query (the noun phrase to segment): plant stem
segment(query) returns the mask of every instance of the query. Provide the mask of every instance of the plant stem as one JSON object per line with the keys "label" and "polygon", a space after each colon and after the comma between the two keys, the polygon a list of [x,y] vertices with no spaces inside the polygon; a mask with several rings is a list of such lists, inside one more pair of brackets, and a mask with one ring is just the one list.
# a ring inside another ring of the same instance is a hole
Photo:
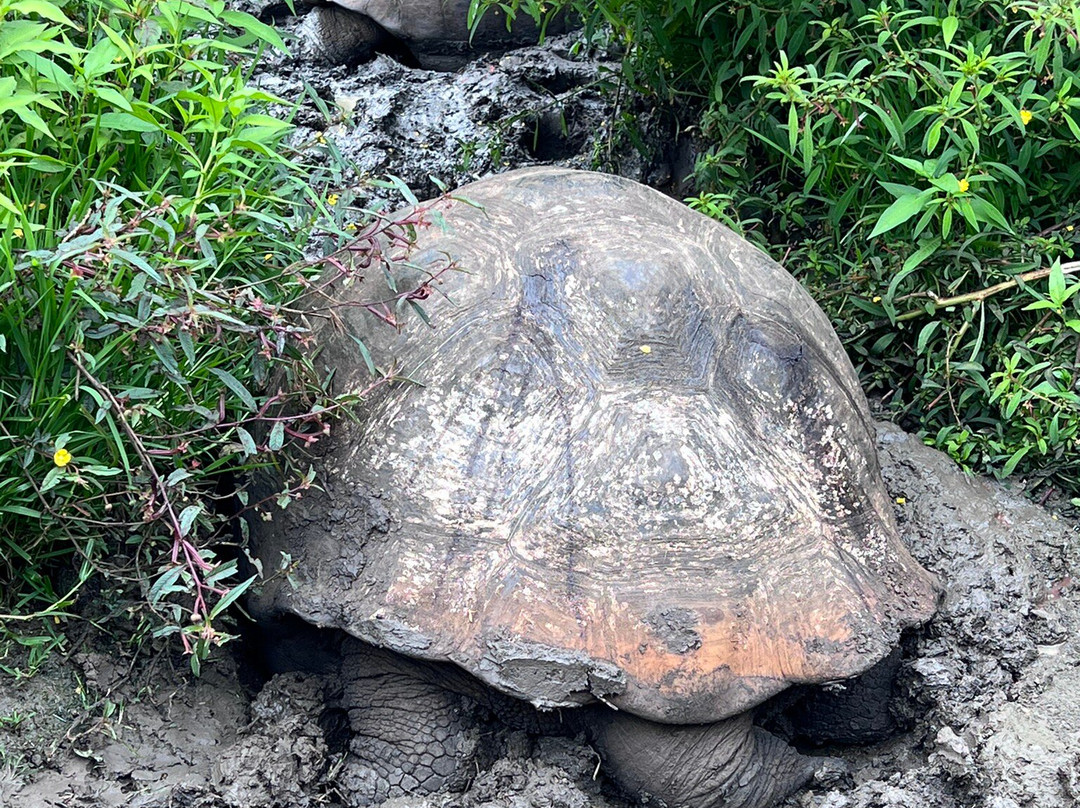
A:
{"label": "plant stem", "polygon": [[152,459],[139,436],[124,417],[123,406],[108,387],[98,379],[80,360],[74,351],[68,350],[67,355],[88,383],[110,403],[118,422],[145,466],[166,513],[173,536],[172,561],[178,564],[181,551],[195,588],[195,601],[192,608],[192,614],[205,618],[208,612],[204,594],[208,588],[203,579],[203,573],[213,568],[201,558],[196,547],[184,537],[180,522],[173,506],[165,482],[158,473]]}
{"label": "plant stem", "polygon": [[[894,322],[902,322],[912,320],[922,316],[931,315],[941,308],[975,302],[981,302],[1004,291],[1017,287],[1022,283],[1032,282],[1048,277],[1051,272],[1051,268],[1043,268],[1020,274],[1009,280],[976,291],[950,297],[941,298],[931,292],[926,292],[922,294],[933,302],[930,310],[922,309],[912,309],[896,317]],[[1080,272],[1080,261],[1061,264],[1062,273],[1066,275]]]}

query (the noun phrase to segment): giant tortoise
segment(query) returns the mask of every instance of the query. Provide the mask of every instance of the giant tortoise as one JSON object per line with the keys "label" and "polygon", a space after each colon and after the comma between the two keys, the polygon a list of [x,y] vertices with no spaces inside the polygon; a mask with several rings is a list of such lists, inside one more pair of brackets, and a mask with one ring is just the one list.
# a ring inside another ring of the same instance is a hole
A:
{"label": "giant tortoise", "polygon": [[[313,14],[316,51],[329,63],[349,64],[365,60],[375,51],[386,52],[407,64],[452,69],[465,60],[453,57],[467,52],[472,45],[490,50],[537,43],[541,33],[529,16],[521,12],[508,27],[504,11],[497,6],[488,10],[471,31],[468,24],[469,0],[311,0],[310,5],[316,6]],[[566,30],[566,17],[560,14],[546,25],[546,33],[556,34]]]}
{"label": "giant tortoise", "polygon": [[766,805],[803,782],[814,768],[786,744],[751,723],[750,709],[794,684],[831,682],[858,675],[890,653],[903,629],[926,622],[936,608],[939,586],[902,545],[879,472],[867,404],[848,359],[824,314],[787,272],[730,230],[651,189],[613,176],[540,167],[512,172],[470,184],[442,208],[446,226],[423,228],[392,290],[381,276],[335,292],[340,301],[392,300],[431,277],[427,327],[418,317],[396,331],[359,306],[339,308],[341,323],[320,328],[318,365],[332,372],[339,391],[363,389],[372,381],[358,342],[376,358],[394,357],[402,382],[382,386],[364,402],[356,422],[340,422],[314,462],[324,491],[310,494],[255,527],[255,546],[268,569],[286,552],[296,565],[291,584],[270,583],[261,597],[262,612],[283,611],[351,635],[354,682],[346,688],[354,732],[349,764],[374,799],[460,783],[469,750],[453,719],[456,694],[486,691],[530,703],[585,731],[603,755],[605,770],[625,791],[692,808]]}

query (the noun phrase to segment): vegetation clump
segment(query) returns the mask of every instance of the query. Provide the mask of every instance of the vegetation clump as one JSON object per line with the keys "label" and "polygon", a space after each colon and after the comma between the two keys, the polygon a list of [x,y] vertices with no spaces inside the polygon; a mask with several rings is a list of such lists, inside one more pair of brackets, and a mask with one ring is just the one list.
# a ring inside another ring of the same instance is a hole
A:
{"label": "vegetation clump", "polygon": [[[102,0],[64,4],[35,0],[0,0],[0,394],[0,590],[6,594],[0,629],[42,653],[62,639],[50,630],[68,616],[80,590],[94,580],[96,615],[123,615],[135,637],[178,635],[196,670],[212,646],[228,638],[220,616],[253,580],[238,574],[242,542],[233,541],[232,517],[252,504],[239,474],[276,459],[289,443],[312,443],[329,429],[327,416],[357,396],[330,397],[304,357],[310,336],[290,307],[324,269],[302,255],[315,222],[334,224],[319,177],[291,162],[285,139],[292,127],[267,113],[267,105],[284,103],[249,84],[247,67],[263,48],[285,48],[273,29],[217,0]],[[300,469],[275,496],[283,505],[313,481]]]}

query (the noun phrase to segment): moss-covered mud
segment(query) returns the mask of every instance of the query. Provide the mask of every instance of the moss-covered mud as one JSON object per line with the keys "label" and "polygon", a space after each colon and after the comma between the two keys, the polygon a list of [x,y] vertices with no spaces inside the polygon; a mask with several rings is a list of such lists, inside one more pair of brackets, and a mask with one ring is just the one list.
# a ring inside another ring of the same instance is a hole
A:
{"label": "moss-covered mud", "polygon": [[[1080,553],[1076,526],[990,482],[964,476],[946,457],[887,424],[880,432],[884,473],[906,537],[916,556],[946,582],[947,596],[939,616],[906,644],[892,710],[910,728],[890,741],[873,746],[823,749],[847,762],[848,773],[826,766],[817,784],[791,797],[786,806],[953,808],[1061,808],[1076,804],[1080,788],[1080,606],[1072,580]],[[313,675],[283,674],[261,681],[256,666],[238,659],[244,648],[237,645],[198,680],[157,663],[130,671],[102,653],[78,653],[64,661],[56,654],[36,677],[19,683],[6,678],[0,687],[0,805],[17,807],[208,806],[236,808],[336,805],[349,784],[340,781],[341,721],[322,707],[324,681]],[[396,808],[428,806],[622,806],[605,782],[596,754],[582,740],[536,737],[495,727],[483,741],[489,762],[462,793],[392,801]]]}
{"label": "moss-covered mud", "polygon": [[[921,563],[938,574],[948,590],[944,605],[931,624],[907,639],[891,711],[906,731],[873,747],[824,748],[848,767],[824,766],[816,784],[790,797],[785,806],[843,808],[1066,808],[1080,801],[1080,601],[1074,581],[1080,571],[1080,537],[1077,526],[991,483],[964,476],[947,458],[889,426],[881,427],[883,470],[908,544]],[[332,806],[351,790],[344,780],[342,718],[323,708],[323,679],[314,675],[282,674],[268,678],[253,661],[263,655],[250,643],[229,645],[198,680],[162,659],[141,661],[131,670],[91,641],[67,658],[56,652],[33,679],[0,678],[0,806],[16,808],[109,808],[123,806],[242,808]],[[593,84],[604,77],[603,62],[575,62],[563,44],[480,59],[456,73],[409,70],[384,57],[353,71],[306,62],[302,46],[293,58],[266,63],[259,77],[263,87],[296,98],[306,84],[336,111],[328,121],[311,103],[303,108],[297,142],[318,154],[320,134],[355,164],[341,179],[348,185],[371,175],[397,173],[422,196],[434,192],[430,174],[454,187],[493,170],[540,162],[589,167],[619,111]],[[494,727],[481,740],[487,761],[462,793],[391,801],[394,808],[429,806],[624,806],[607,784],[597,755],[582,740],[536,737]],[[670,145],[670,129],[646,115],[640,119],[657,150],[647,158],[630,149],[611,151],[609,169],[669,189],[689,170],[685,152]]]}

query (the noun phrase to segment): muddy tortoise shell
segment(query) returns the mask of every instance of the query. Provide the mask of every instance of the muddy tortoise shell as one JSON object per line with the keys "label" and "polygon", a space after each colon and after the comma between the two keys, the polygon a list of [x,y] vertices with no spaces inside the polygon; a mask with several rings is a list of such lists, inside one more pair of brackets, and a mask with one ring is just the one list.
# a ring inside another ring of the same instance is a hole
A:
{"label": "muddy tortoise shell", "polygon": [[[520,13],[508,30],[504,11],[498,7],[491,8],[483,15],[474,32],[468,26],[469,0],[316,0],[313,4],[325,15],[331,15],[334,7],[368,17],[392,35],[410,44],[442,42],[474,43],[478,45],[517,44],[535,44],[540,38],[540,30],[526,14]],[[550,22],[545,30],[550,35],[561,33],[568,28],[564,16],[559,16]],[[347,18],[327,16],[332,27],[348,27]]]}
{"label": "muddy tortoise shell", "polygon": [[[294,585],[272,584],[262,598],[317,625],[337,627],[373,644],[424,659],[453,661],[491,686],[545,708],[601,701],[654,721],[702,724],[738,714],[791,684],[843,679],[862,672],[891,651],[904,628],[926,621],[937,604],[938,586],[901,543],[879,471],[868,407],[851,364],[825,315],[787,271],[729,229],[650,188],[610,175],[536,167],[466,185],[442,210],[448,228],[423,228],[410,258],[417,278],[453,263],[465,271],[444,273],[425,305],[432,329],[415,316],[398,332],[358,308],[342,309],[343,323],[321,327],[318,365],[333,373],[339,391],[362,389],[372,381],[355,339],[414,381],[379,388],[359,409],[358,420],[338,423],[315,463],[324,492],[312,492],[257,528],[257,548],[270,569],[284,551],[295,560]],[[337,291],[346,300],[393,298],[366,282]]]}

